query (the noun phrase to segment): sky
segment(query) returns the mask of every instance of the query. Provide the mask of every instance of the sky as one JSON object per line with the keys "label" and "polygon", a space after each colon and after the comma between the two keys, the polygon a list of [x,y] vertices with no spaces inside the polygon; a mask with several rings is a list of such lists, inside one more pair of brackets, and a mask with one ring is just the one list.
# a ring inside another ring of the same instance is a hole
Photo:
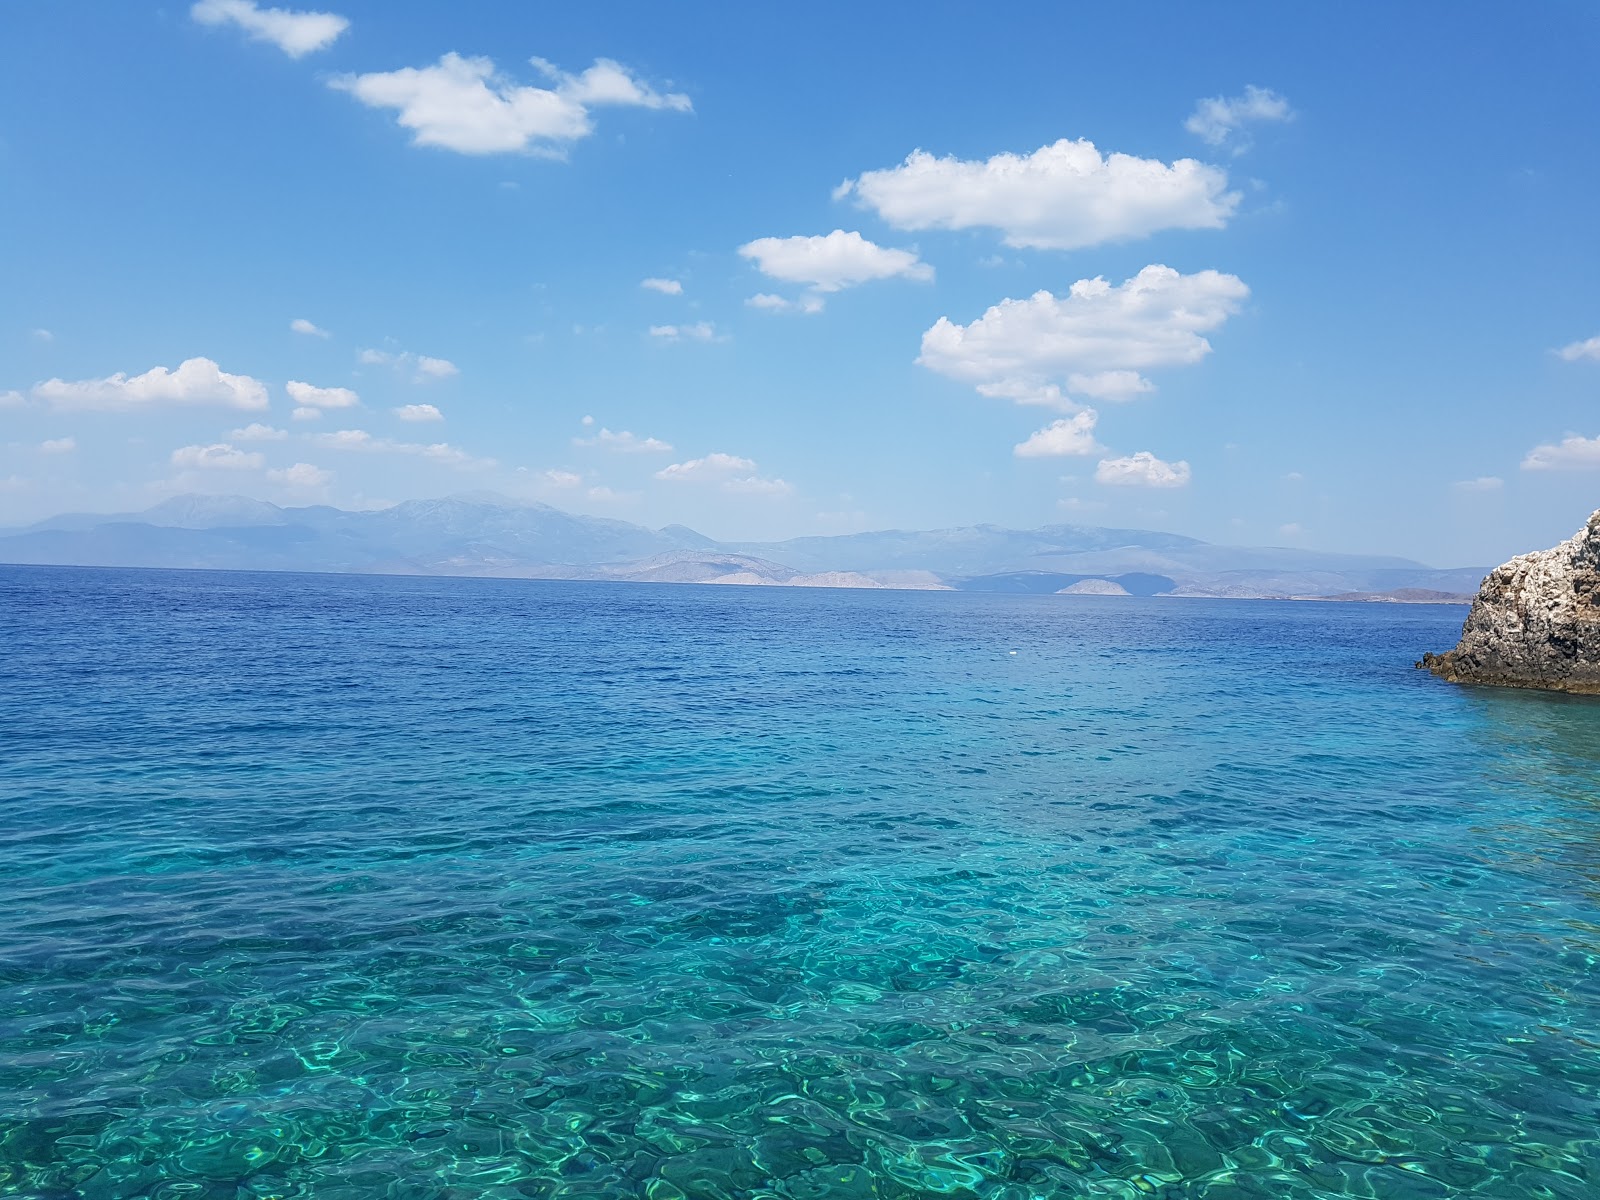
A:
{"label": "sky", "polygon": [[291,8],[240,0],[161,4],[7,0],[0,26],[0,526],[69,511],[133,512],[185,491],[364,509],[416,498],[488,491],[654,526],[680,521],[715,537],[759,539],[871,529],[1072,523],[1170,530],[1218,542],[1406,555],[1437,566],[1481,566],[1570,536],[1600,499],[1600,9],[1585,0],[1518,6],[1479,3],[591,4],[357,2]]}

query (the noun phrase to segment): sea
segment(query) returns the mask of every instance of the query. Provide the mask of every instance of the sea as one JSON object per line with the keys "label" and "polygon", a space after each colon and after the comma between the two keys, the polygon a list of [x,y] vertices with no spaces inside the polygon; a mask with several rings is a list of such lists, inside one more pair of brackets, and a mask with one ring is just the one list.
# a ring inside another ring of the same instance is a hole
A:
{"label": "sea", "polygon": [[1600,702],[1447,684],[1412,668],[1419,654],[1454,644],[1462,607],[0,567],[0,1195],[55,1200],[464,1200],[560,1197],[801,1200],[888,1198],[1563,1198],[1600,1197]]}

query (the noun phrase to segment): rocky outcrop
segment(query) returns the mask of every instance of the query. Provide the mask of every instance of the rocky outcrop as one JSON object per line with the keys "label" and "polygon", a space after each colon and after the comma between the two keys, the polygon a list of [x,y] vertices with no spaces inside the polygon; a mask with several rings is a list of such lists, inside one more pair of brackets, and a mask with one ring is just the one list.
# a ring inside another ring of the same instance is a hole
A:
{"label": "rocky outcrop", "polygon": [[1450,681],[1600,694],[1600,514],[1598,510],[1573,538],[1549,550],[1520,555],[1492,571],[1484,581],[1472,605],[1457,647],[1443,654],[1426,654],[1416,665]]}

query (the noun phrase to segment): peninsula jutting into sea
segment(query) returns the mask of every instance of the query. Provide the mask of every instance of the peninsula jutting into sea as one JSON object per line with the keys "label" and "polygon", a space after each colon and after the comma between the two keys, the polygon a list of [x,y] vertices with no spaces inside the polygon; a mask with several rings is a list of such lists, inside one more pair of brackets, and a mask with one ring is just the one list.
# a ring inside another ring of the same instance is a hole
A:
{"label": "peninsula jutting into sea", "polygon": [[618,520],[571,514],[541,503],[482,493],[403,503],[374,511],[345,511],[325,506],[287,508],[241,496],[181,495],[134,514],[66,514],[0,533],[0,563],[337,572],[541,579],[951,590],[990,592],[1465,603],[1486,572],[1479,568],[1436,569],[1399,557],[1329,553],[1285,547],[1222,547],[1171,533],[1062,524],[1021,531],[986,525],[923,531],[894,530],[763,542],[718,542],[681,525],[654,529]]}

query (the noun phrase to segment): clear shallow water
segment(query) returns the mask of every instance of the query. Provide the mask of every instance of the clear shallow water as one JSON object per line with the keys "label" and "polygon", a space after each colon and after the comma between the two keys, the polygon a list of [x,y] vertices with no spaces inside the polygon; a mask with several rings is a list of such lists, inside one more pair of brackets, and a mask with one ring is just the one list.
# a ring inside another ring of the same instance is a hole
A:
{"label": "clear shallow water", "polygon": [[1461,609],[0,568],[0,1195],[96,1198],[831,1197],[1587,1197],[1600,1189],[1600,703],[1444,685],[1409,664],[1455,639]]}

